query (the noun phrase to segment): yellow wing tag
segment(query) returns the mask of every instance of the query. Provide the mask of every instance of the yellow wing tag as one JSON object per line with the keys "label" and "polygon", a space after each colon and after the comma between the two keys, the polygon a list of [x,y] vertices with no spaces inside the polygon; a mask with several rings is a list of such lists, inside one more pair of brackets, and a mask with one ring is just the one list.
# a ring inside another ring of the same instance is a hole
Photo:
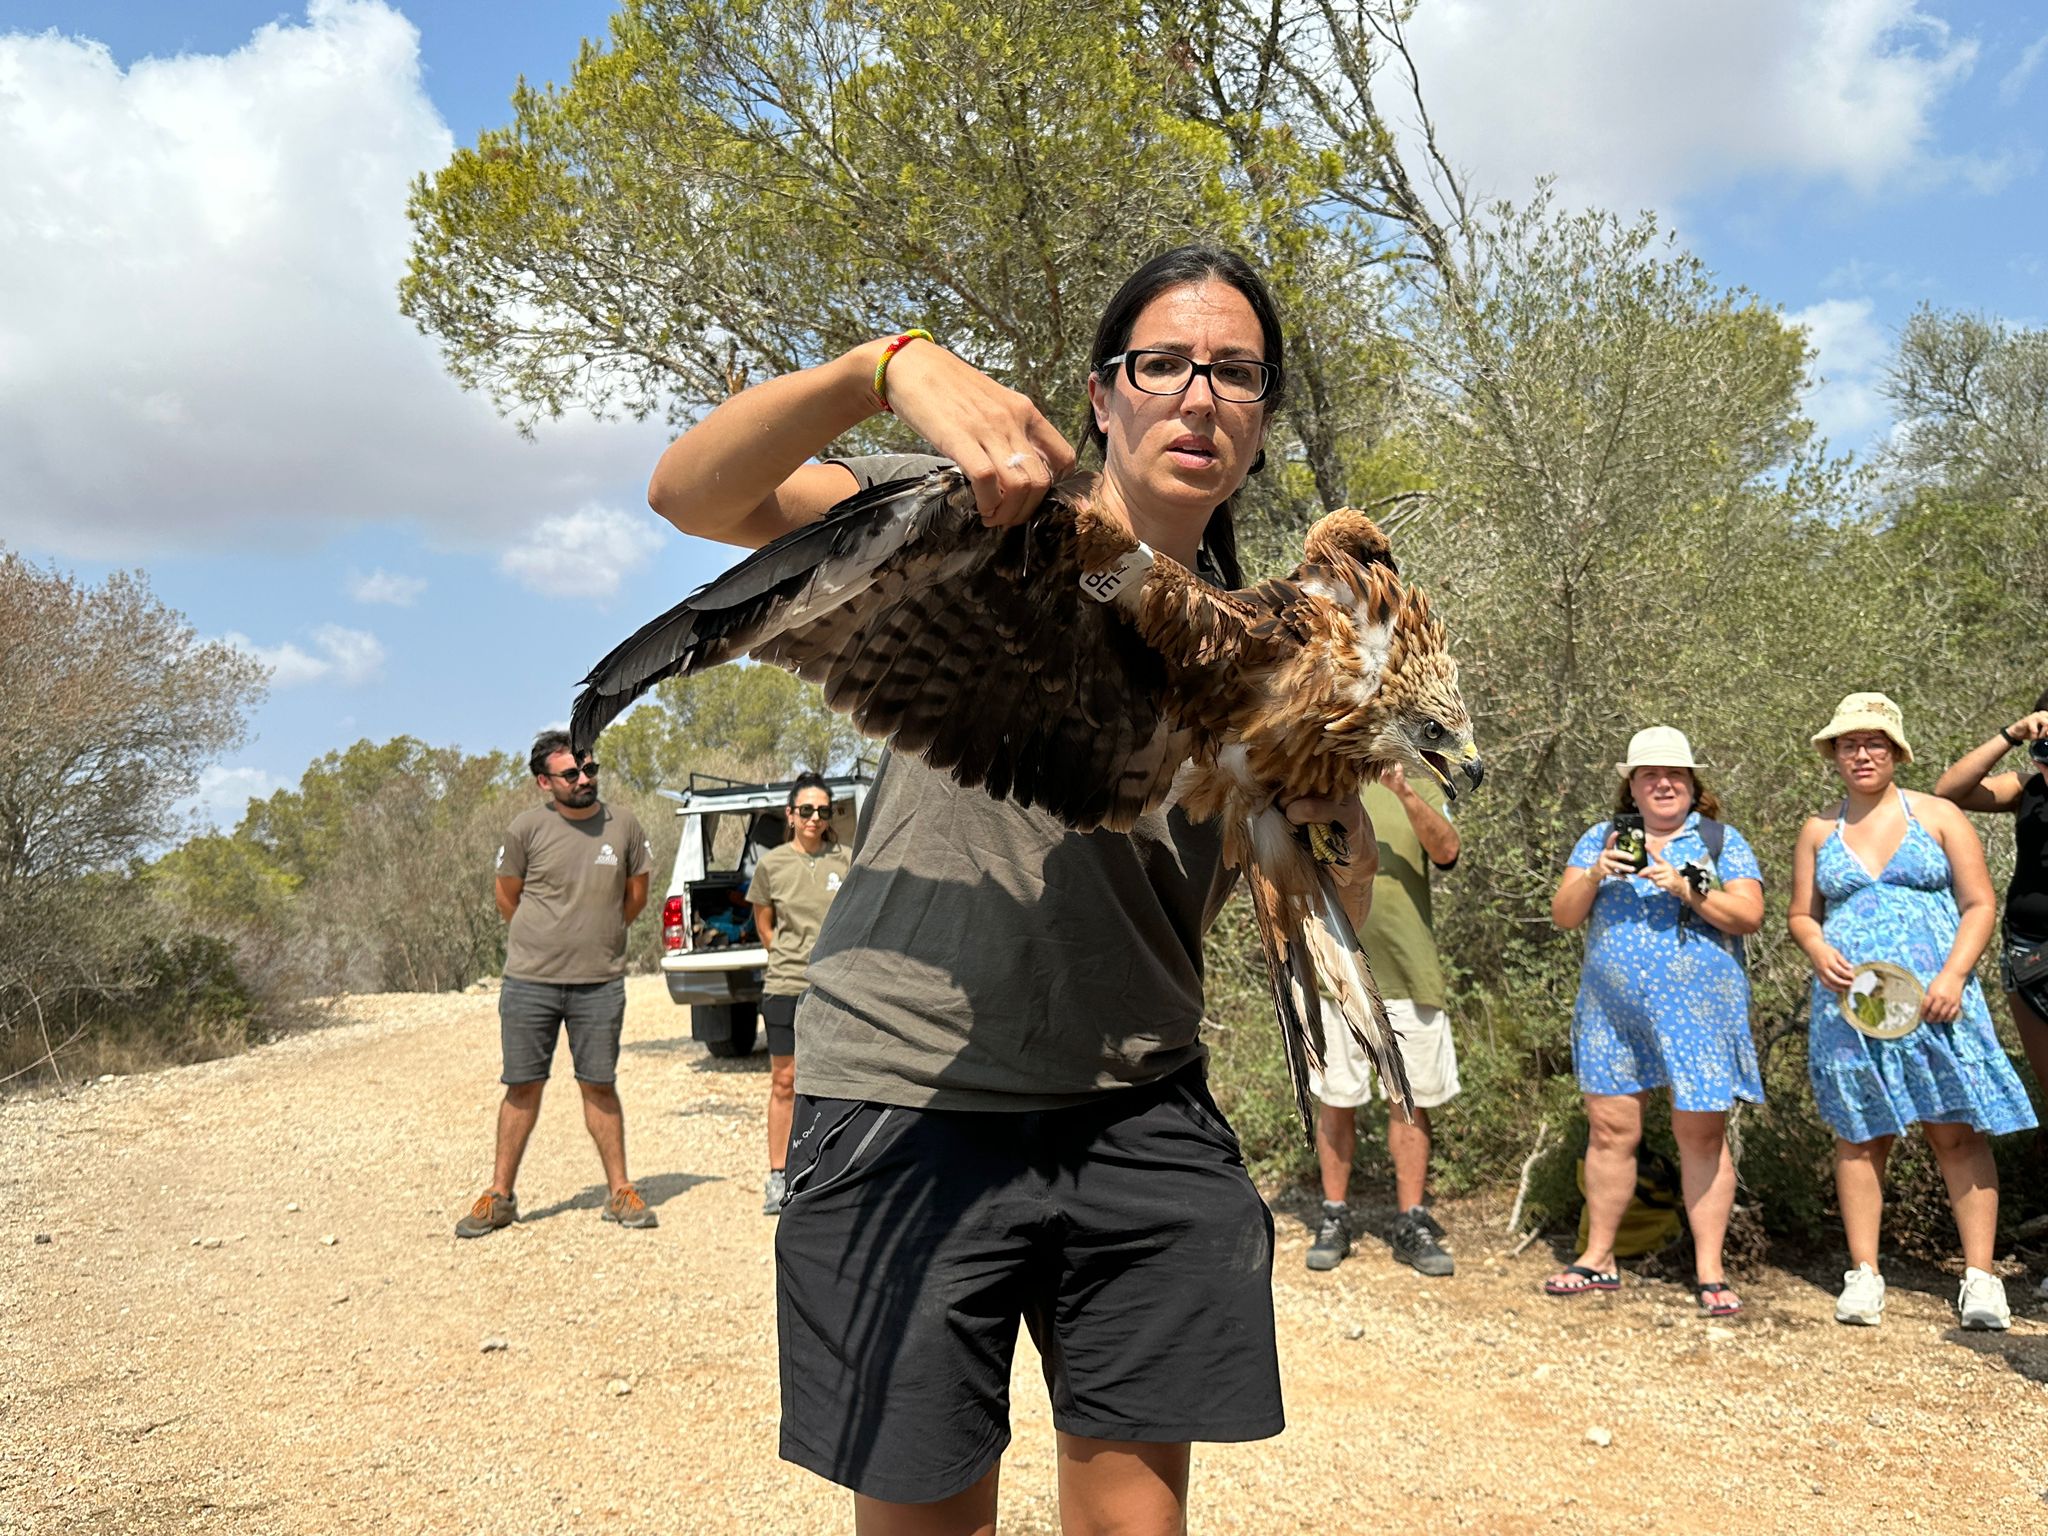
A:
{"label": "yellow wing tag", "polygon": [[1154,564],[1154,555],[1149,546],[1140,541],[1136,549],[1121,556],[1114,566],[1098,572],[1083,573],[1079,583],[1083,591],[1099,602],[1110,602],[1134,575],[1141,580]]}

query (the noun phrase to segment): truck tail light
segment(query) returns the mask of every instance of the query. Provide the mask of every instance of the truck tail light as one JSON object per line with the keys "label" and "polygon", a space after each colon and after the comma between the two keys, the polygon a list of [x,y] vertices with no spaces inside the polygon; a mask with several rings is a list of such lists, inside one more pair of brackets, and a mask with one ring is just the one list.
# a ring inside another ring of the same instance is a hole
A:
{"label": "truck tail light", "polygon": [[662,936],[664,950],[679,951],[685,948],[684,905],[682,895],[671,895],[665,900],[662,912]]}

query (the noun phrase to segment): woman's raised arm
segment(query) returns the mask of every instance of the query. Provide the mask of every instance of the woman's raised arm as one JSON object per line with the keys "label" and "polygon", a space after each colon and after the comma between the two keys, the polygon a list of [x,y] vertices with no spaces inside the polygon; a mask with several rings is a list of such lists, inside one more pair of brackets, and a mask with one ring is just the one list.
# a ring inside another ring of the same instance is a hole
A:
{"label": "woman's raised arm", "polygon": [[[765,381],[727,399],[666,449],[649,483],[649,505],[684,533],[757,548],[814,519],[858,488],[844,468],[807,462],[836,439],[885,407],[874,379],[888,342],[878,338],[815,368]],[[1073,450],[1028,398],[998,383],[934,343],[918,340],[902,346],[888,361],[885,384],[889,405],[942,456],[953,460],[971,478],[983,518],[998,525],[1018,522],[1074,463]]]}

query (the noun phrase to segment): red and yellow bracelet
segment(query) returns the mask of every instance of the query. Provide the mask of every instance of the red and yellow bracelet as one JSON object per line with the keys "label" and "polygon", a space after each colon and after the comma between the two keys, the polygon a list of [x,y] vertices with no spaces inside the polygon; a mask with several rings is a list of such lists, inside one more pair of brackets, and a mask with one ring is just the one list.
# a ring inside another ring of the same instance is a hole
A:
{"label": "red and yellow bracelet", "polygon": [[885,376],[890,359],[912,340],[934,341],[930,332],[915,327],[898,335],[887,343],[875,368],[873,379],[873,390],[884,411],[893,411],[887,397]]}

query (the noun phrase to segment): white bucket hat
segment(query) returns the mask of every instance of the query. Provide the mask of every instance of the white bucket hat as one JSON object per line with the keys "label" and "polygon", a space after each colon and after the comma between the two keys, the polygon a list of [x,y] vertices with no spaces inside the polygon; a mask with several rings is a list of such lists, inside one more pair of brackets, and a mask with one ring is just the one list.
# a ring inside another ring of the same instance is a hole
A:
{"label": "white bucket hat", "polygon": [[1687,737],[1674,727],[1653,726],[1636,732],[1630,740],[1625,760],[1615,765],[1618,775],[1625,780],[1639,767],[1678,767],[1696,771],[1698,767]]}
{"label": "white bucket hat", "polygon": [[1910,764],[1913,760],[1913,753],[1904,733],[1902,711],[1896,702],[1883,693],[1866,692],[1848,695],[1839,703],[1829,724],[1810,739],[1814,748],[1825,756],[1833,756],[1832,743],[1837,736],[1859,730],[1876,730],[1888,736],[1898,749],[1901,763]]}

